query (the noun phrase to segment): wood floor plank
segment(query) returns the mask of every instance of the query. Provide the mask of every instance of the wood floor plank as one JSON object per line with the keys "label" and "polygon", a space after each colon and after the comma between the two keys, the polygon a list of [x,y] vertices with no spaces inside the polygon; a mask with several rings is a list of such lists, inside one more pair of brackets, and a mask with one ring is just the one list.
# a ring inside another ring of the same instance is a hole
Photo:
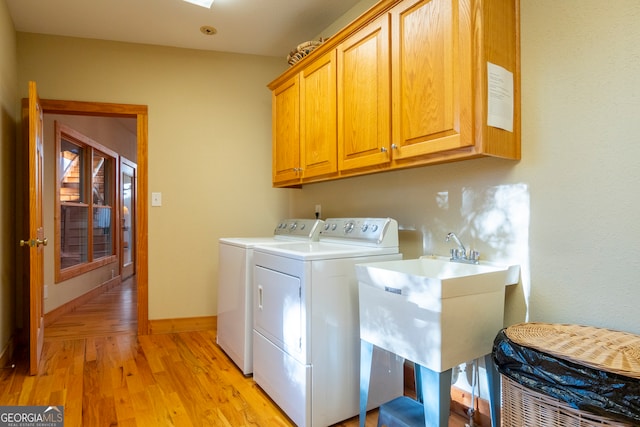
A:
{"label": "wood floor plank", "polygon": [[74,364],[74,368],[70,373],[66,387],[65,400],[62,404],[64,407],[64,414],[66,425],[73,426],[78,426],[82,425],[82,413],[83,407],[84,389],[83,385],[84,381],[84,369],[77,370],[77,368]]}
{"label": "wood floor plank", "polygon": [[141,383],[145,388],[151,385],[155,385],[155,380],[153,376],[153,372],[150,365],[146,354],[141,345],[136,345],[136,353],[133,357],[132,363],[135,364],[135,368],[139,379]]}
{"label": "wood floor plank", "polygon": [[[177,426],[192,426],[195,424],[191,421],[195,421],[198,419],[193,419],[188,415],[193,413],[193,409],[185,407],[185,403],[189,401],[189,399],[175,391],[167,394],[166,397],[166,401],[168,405],[168,409],[173,423]],[[194,425],[199,425],[199,422]]]}
{"label": "wood floor plank", "polygon": [[35,405],[35,399],[32,395],[32,391],[34,390],[34,386],[36,382],[39,377],[31,376],[24,378],[23,385],[20,394],[16,403],[14,404],[21,405]]}
{"label": "wood floor plank", "polygon": [[[161,386],[155,384],[146,388],[145,393],[139,393],[133,396],[133,402],[136,409],[136,414],[139,425],[171,425],[171,415],[168,409],[168,404]],[[141,412],[141,408],[147,408],[146,413]]]}
{"label": "wood floor plank", "polygon": [[117,387],[114,391],[114,402],[116,415],[119,425],[127,420],[131,420],[135,422],[135,411],[133,405],[129,388],[128,389],[127,385],[121,387]]}

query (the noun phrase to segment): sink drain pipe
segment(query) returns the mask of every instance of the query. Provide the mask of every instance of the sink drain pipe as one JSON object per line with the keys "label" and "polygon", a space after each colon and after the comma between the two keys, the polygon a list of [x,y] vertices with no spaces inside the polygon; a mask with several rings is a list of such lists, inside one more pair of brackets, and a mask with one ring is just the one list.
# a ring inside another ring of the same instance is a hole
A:
{"label": "sink drain pipe", "polygon": [[475,392],[479,382],[479,375],[478,370],[477,359],[474,359],[472,366],[472,373],[471,396],[471,403],[468,409],[467,413],[469,417],[469,422],[464,427],[475,427],[474,417],[475,411]]}

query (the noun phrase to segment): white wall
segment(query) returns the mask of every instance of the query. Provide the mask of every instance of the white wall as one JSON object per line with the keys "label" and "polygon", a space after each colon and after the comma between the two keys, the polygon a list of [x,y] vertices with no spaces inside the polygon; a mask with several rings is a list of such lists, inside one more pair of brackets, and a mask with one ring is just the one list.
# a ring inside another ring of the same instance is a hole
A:
{"label": "white wall", "polygon": [[361,0],[357,3],[337,20],[315,37],[312,39],[316,40],[322,37],[326,39],[330,37],[355,20],[379,1],[377,0]]}
{"label": "white wall", "polygon": [[150,195],[143,195],[149,204],[149,319],[167,319],[216,315],[217,309],[217,242],[220,237],[242,235],[270,235],[277,220],[287,215],[286,191],[271,189],[271,97],[266,85],[287,67],[285,59],[211,52],[31,34],[18,32],[18,72],[20,93],[25,96],[28,80],[36,80],[41,98],[149,105],[148,184],[149,192],[162,192],[163,207],[150,207]]}
{"label": "white wall", "polygon": [[485,259],[522,264],[522,283],[508,290],[505,324],[524,320],[589,324],[640,333],[640,286],[637,279],[640,274],[640,165],[640,26],[640,3],[636,0],[599,1],[595,0],[522,0],[522,161],[516,162],[493,159],[482,159],[309,185],[291,192],[292,216],[307,214],[320,202],[324,216],[394,216],[402,226],[401,248],[407,258],[429,253],[446,255],[450,247],[444,240],[448,231],[458,232],[464,243],[478,248]]}

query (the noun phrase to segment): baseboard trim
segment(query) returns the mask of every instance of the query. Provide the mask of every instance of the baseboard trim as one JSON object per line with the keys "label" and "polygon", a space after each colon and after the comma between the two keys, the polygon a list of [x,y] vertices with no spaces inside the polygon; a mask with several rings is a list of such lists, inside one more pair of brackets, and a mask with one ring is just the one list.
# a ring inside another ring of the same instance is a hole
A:
{"label": "baseboard trim", "polygon": [[12,335],[6,345],[0,353],[0,368],[9,368],[12,360],[14,360],[13,356],[16,349],[16,339],[15,335]]}
{"label": "baseboard trim", "polygon": [[63,315],[68,313],[74,310],[78,307],[84,304],[93,298],[121,284],[121,276],[116,276],[88,292],[54,309],[44,315],[44,326],[46,327],[50,325]]}
{"label": "baseboard trim", "polygon": [[216,329],[217,327],[217,316],[206,316],[202,317],[183,318],[169,319],[163,319],[149,320],[150,330],[150,334],[157,334],[183,332],[189,332],[194,331]]}

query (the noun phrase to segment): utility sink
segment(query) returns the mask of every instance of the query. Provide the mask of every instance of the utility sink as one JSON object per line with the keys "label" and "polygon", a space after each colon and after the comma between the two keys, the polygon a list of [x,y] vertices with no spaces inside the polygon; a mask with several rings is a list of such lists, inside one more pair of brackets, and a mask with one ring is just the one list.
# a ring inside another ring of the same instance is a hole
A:
{"label": "utility sink", "polygon": [[485,263],[471,264],[452,262],[445,258],[433,257],[362,264],[355,265],[359,286],[360,339],[368,342],[421,365],[435,372],[443,372],[453,367],[491,353],[494,338],[503,325],[505,286],[519,282],[519,266],[499,266]]}

